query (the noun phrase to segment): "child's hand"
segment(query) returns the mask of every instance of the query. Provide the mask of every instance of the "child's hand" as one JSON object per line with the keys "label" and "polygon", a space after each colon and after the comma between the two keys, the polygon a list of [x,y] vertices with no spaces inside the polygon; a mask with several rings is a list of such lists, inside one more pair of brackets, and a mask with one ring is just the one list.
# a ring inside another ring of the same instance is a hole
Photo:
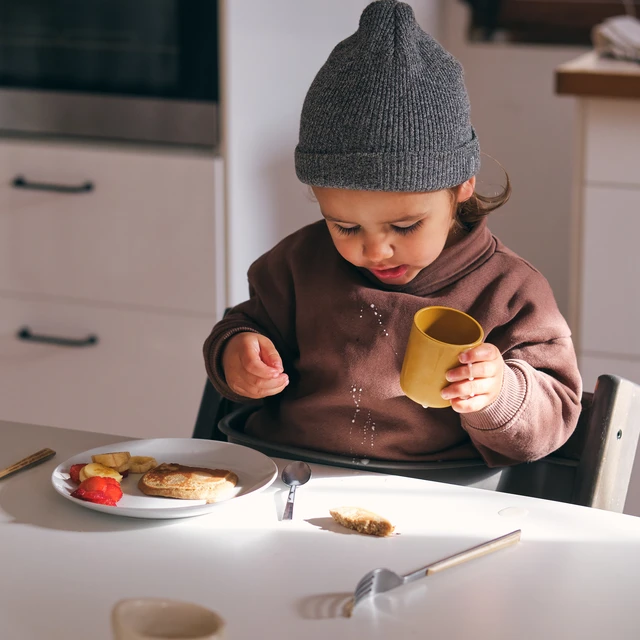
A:
{"label": "child's hand", "polygon": [[278,394],[286,387],[289,382],[288,376],[284,373],[281,359],[272,341],[260,334],[251,332],[242,332],[230,338],[224,349],[222,357],[222,364],[226,381],[231,390],[242,396],[254,399],[258,399]]}
{"label": "child's hand", "polygon": [[463,414],[478,411],[488,406],[496,400],[501,391],[503,379],[504,363],[501,353],[493,344],[484,343],[479,346],[462,353],[459,358],[462,366],[449,370],[446,375],[448,381],[452,383],[443,389],[441,397],[451,400],[452,408],[457,412]]}

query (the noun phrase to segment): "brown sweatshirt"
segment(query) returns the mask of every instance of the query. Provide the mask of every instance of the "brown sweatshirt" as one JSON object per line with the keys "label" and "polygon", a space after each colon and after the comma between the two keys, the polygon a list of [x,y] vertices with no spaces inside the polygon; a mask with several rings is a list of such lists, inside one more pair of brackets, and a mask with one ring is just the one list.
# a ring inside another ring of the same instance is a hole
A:
{"label": "brown sweatshirt", "polygon": [[[248,400],[233,393],[226,384],[220,358],[227,339],[241,331],[258,331],[273,340],[291,382],[281,394],[265,399],[264,404],[247,422],[246,432],[265,440],[342,455],[392,460],[419,461],[467,459],[481,457],[492,467],[541,458],[560,447],[573,432],[580,412],[581,382],[569,329],[556,304],[548,282],[538,271],[499,242],[482,222],[457,243],[445,249],[438,258],[407,285],[385,285],[364,270],[354,267],[338,254],[323,221],[308,226],[286,238],[252,265],[249,271],[250,299],[231,310],[213,329],[204,346],[206,369],[215,388],[232,401]],[[486,341],[497,346],[506,362],[502,392],[495,402],[481,411],[461,416],[451,409],[425,409],[405,396],[400,388],[399,375],[414,312],[431,304],[453,307],[472,315],[483,326]]]}

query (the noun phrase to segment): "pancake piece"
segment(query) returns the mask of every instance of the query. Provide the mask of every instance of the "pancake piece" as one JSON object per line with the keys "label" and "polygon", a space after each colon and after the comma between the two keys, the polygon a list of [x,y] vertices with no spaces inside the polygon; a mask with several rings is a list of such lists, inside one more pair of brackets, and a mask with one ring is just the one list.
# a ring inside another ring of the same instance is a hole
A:
{"label": "pancake piece", "polygon": [[163,463],[148,471],[139,479],[138,488],[147,495],[174,498],[179,499],[204,500],[208,503],[213,503],[225,499],[238,482],[238,476],[229,470],[187,466],[176,463]]}
{"label": "pancake piece", "polygon": [[352,529],[363,534],[385,537],[390,535],[394,532],[395,526],[381,516],[370,511],[357,507],[346,507],[331,508],[330,513],[334,520],[344,527]]}

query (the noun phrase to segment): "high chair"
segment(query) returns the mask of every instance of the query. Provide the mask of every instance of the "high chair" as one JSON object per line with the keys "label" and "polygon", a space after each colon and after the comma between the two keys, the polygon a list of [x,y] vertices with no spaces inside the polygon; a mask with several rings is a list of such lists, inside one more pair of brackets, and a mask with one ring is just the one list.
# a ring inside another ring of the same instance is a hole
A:
{"label": "high chair", "polygon": [[482,460],[434,462],[403,462],[357,459],[261,441],[243,431],[247,416],[260,407],[260,401],[240,406],[223,398],[207,380],[193,434],[193,438],[216,439],[251,447],[271,456],[414,477],[554,500],[619,512],[623,510],[633,466],[640,430],[640,386],[618,376],[605,374],[599,377],[593,393],[583,393],[582,411],[575,431],[563,447],[539,461],[500,468],[489,468]]}

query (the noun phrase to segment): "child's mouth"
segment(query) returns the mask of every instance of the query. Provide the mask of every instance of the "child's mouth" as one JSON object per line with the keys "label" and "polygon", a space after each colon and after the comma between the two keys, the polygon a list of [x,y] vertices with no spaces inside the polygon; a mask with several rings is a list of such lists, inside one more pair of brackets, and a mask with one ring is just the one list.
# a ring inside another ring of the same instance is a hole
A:
{"label": "child's mouth", "polygon": [[408,265],[401,265],[396,267],[385,269],[370,269],[371,273],[381,280],[394,279],[403,277],[407,273],[408,269]]}

